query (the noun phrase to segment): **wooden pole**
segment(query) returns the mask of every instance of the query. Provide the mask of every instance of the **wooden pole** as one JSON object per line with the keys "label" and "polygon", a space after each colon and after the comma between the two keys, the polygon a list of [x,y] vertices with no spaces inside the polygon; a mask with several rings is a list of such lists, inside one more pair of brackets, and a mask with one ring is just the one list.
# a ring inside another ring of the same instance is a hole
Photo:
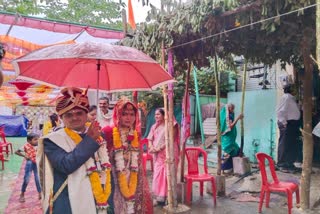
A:
{"label": "wooden pole", "polygon": [[[245,97],[246,85],[247,68],[247,62],[245,58],[244,61],[243,73],[242,86],[242,91],[241,108],[241,114],[245,113],[244,112]],[[240,124],[241,128],[241,139],[240,154],[241,158],[243,156],[244,140],[244,119],[242,119]]]}
{"label": "wooden pole", "polygon": [[122,14],[122,16],[123,30],[125,36],[127,33],[127,21],[126,10],[123,8],[121,12]]}
{"label": "wooden pole", "polygon": [[221,175],[221,160],[222,153],[221,144],[221,139],[220,120],[220,82],[218,74],[217,57],[215,54],[215,67],[214,71],[215,79],[216,99],[216,123],[217,129],[216,133],[217,139],[217,147],[218,151],[217,156],[218,162],[217,171],[217,175]]}
{"label": "wooden pole", "polygon": [[311,52],[307,45],[308,38],[307,33],[303,39],[302,45],[302,49],[304,64],[305,69],[303,79],[303,132],[302,130],[303,138],[303,162],[301,178],[301,208],[304,210],[310,208],[310,187],[312,167],[314,144],[312,134],[312,112],[313,108],[312,95],[313,70],[311,58],[309,57]]}
{"label": "wooden pole", "polygon": [[217,157],[218,162],[217,167],[216,186],[217,191],[216,191],[218,196],[225,196],[226,192],[225,180],[225,176],[221,174],[222,169],[221,168],[222,161],[221,159],[222,155],[221,140],[220,119],[220,82],[219,78],[218,71],[217,55],[215,53],[215,64],[214,73],[215,79],[216,99],[216,122],[217,130],[216,128],[217,138],[217,150],[218,148]]}
{"label": "wooden pole", "polygon": [[[189,64],[188,66],[186,82],[185,91],[185,102],[183,103],[185,111],[183,112],[184,114],[184,118],[186,118],[188,113],[190,112],[186,112],[187,108],[187,104],[188,102],[189,96],[187,96],[189,92],[189,84],[191,68],[191,63],[189,60]],[[181,165],[180,172],[180,182],[184,183],[184,174],[185,156],[185,149],[186,145],[187,137],[185,137],[185,141],[183,142],[182,143],[181,150],[180,167]],[[184,134],[183,132],[182,134]]]}
{"label": "wooden pole", "polygon": [[[172,183],[167,185],[171,185],[172,195],[172,207],[175,208],[178,206],[177,197],[177,190],[176,192],[177,186],[177,169],[175,165],[175,151],[174,153],[175,147],[174,143],[175,145],[174,136],[175,138],[174,131],[174,125],[173,120],[174,116],[174,112],[173,91],[173,84],[175,83],[171,83],[171,85],[168,85],[168,107],[169,111],[168,115],[169,139],[169,154],[167,157],[167,164],[169,164],[169,168],[171,179],[170,178],[171,182]],[[164,50],[163,48],[163,52],[164,54]],[[171,208],[170,205],[169,208]],[[173,62],[172,65],[173,67]]]}
{"label": "wooden pole", "polygon": [[320,0],[316,0],[316,5],[317,3],[316,10],[316,61],[318,65],[319,69],[320,68],[319,63],[320,65]]}
{"label": "wooden pole", "polygon": [[[172,179],[172,173],[170,170],[171,166],[170,165],[170,154],[171,154],[170,150],[169,133],[168,108],[168,104],[167,95],[168,97],[167,91],[167,87],[165,86],[163,86],[164,109],[165,113],[165,135],[166,155],[166,166],[167,178],[168,194],[167,198],[168,202],[168,208],[171,209],[173,208],[173,203],[174,205],[173,198]],[[162,42],[162,66],[165,67],[165,59],[164,46],[164,42]]]}

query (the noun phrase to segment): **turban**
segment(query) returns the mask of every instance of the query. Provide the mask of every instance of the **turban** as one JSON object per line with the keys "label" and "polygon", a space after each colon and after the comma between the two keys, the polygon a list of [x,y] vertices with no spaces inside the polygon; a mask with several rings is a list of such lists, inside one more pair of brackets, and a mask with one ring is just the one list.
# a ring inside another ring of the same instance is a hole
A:
{"label": "turban", "polygon": [[57,99],[56,106],[56,110],[59,116],[75,108],[79,108],[84,110],[84,111],[88,112],[89,104],[88,98],[85,91],[85,93],[84,94],[82,89],[71,87],[73,88],[65,88],[61,90],[62,96],[58,98]]}

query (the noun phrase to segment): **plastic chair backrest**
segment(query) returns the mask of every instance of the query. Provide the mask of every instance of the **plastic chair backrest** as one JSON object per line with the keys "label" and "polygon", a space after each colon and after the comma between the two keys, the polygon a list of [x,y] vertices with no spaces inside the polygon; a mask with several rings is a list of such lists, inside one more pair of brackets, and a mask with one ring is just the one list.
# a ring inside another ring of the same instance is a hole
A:
{"label": "plastic chair backrest", "polygon": [[5,127],[5,125],[3,124],[4,125],[0,125],[0,132],[3,132],[4,134],[5,129],[4,131]]}
{"label": "plastic chair backrest", "polygon": [[5,133],[0,131],[0,143],[8,143],[6,142]]}
{"label": "plastic chair backrest", "polygon": [[206,174],[208,173],[207,160],[207,155],[206,151],[201,148],[197,147],[189,147],[185,149],[185,154],[187,158],[188,164],[188,175],[192,175],[199,174],[199,167],[198,163],[199,155],[201,154],[203,158],[204,164],[204,173]]}
{"label": "plastic chair backrest", "polygon": [[258,153],[257,152],[256,157],[258,161],[259,166],[262,178],[262,183],[263,185],[267,185],[269,184],[266,170],[266,166],[265,161],[267,160],[268,164],[269,162],[269,167],[273,180],[274,183],[279,183],[279,182],[275,169],[274,161],[273,161],[272,157],[264,153]]}
{"label": "plastic chair backrest", "polygon": [[141,140],[140,141],[140,146],[142,151],[146,153],[148,153],[148,140],[149,139],[145,138]]}

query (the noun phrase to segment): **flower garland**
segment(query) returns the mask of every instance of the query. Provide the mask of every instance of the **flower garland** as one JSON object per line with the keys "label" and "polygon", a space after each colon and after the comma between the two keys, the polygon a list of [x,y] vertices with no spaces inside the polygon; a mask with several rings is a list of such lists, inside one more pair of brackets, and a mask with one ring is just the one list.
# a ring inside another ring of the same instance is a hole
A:
{"label": "flower garland", "polygon": [[129,183],[128,183],[126,174],[125,169],[125,164],[123,152],[124,146],[122,141],[120,135],[118,128],[114,127],[113,130],[113,143],[115,154],[115,159],[116,169],[118,173],[118,182],[120,191],[123,196],[127,201],[128,209],[128,213],[133,213],[134,203],[133,199],[134,199],[136,191],[138,180],[138,159],[140,150],[139,149],[139,144],[138,135],[137,131],[130,131],[127,137],[127,141],[131,142],[129,149],[131,155],[130,158],[130,170]]}
{"label": "flower garland", "polygon": [[[109,158],[107,150],[105,146],[100,146],[97,152],[96,159],[90,158],[85,164],[89,177],[93,194],[95,199],[97,209],[106,209],[108,206],[108,200],[110,196],[111,192],[111,165],[109,161]],[[80,143],[82,139],[80,135],[70,129],[66,128],[65,129],[66,134],[77,144]],[[101,182],[100,176],[104,172],[106,176],[105,186],[103,189]],[[104,141],[101,135],[97,141]],[[101,167],[102,170],[99,174],[99,169]]]}

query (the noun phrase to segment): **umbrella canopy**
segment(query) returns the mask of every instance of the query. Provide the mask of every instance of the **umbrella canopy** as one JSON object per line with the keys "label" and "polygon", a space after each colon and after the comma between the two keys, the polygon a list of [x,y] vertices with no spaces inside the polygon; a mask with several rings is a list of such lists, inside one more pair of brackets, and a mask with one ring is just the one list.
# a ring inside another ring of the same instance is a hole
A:
{"label": "umbrella canopy", "polygon": [[67,87],[71,86],[81,88],[98,89],[102,91],[109,92],[134,90],[138,91],[145,90],[153,90],[159,86],[173,81],[173,78],[162,68],[160,64],[145,54],[133,48],[122,46],[100,43],[87,42],[83,43],[55,45],[37,50],[17,59],[12,62],[19,79],[23,79],[42,84],[46,84],[55,87]]}

